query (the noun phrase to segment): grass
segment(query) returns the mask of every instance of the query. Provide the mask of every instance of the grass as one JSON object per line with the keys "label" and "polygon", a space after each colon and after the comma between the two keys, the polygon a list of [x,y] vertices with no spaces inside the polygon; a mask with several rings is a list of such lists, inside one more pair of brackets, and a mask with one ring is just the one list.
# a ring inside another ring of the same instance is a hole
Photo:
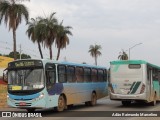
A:
{"label": "grass", "polygon": [[0,84],[0,108],[3,108],[7,107],[7,85]]}
{"label": "grass", "polygon": [[4,56],[0,56],[0,68],[6,68],[9,62],[13,61],[13,58],[5,57]]}

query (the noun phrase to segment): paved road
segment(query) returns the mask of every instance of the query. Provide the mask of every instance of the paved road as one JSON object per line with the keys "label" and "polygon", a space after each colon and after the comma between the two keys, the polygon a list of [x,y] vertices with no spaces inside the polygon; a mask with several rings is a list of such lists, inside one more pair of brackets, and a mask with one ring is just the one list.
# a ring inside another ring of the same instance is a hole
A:
{"label": "paved road", "polygon": [[[102,120],[111,119],[116,120],[114,119],[122,120],[126,119],[135,120],[139,119],[139,120],[143,119],[147,119],[151,120],[152,119],[157,120],[160,118],[156,117],[143,117],[145,118],[139,117],[141,118],[135,117],[100,117],[101,115],[104,116],[110,112],[110,111],[114,111],[111,113],[115,113],[118,111],[152,111],[156,111],[160,110],[160,102],[155,106],[151,106],[148,104],[136,103],[132,103],[130,106],[126,107],[122,106],[120,101],[112,101],[107,98],[103,98],[103,99],[98,100],[97,105],[93,107],[87,106],[86,106],[83,104],[74,105],[73,107],[65,111],[60,113],[56,112],[52,109],[44,110],[37,110],[38,113],[42,113],[42,116],[45,117],[46,120],[72,120],[70,119],[78,120],[82,120],[80,119],[87,120],[91,119],[98,120],[96,119]],[[24,111],[26,110],[8,108],[6,109],[0,109],[0,111]],[[4,118],[4,120],[8,119],[13,120],[18,120],[18,119],[22,120],[22,119],[22,118],[8,118]],[[37,119],[39,120],[43,119],[44,120],[44,118],[29,118],[35,120]],[[23,118],[23,119],[26,119],[28,118]],[[84,117],[85,115],[85,119]],[[70,117],[71,116],[73,117]]]}

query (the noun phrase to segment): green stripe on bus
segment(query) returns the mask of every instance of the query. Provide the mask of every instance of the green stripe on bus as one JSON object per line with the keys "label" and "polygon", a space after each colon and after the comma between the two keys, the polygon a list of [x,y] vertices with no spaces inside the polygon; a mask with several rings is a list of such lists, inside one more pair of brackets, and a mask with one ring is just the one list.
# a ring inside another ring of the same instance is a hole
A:
{"label": "green stripe on bus", "polygon": [[111,61],[110,64],[112,65],[116,65],[120,64],[118,65],[129,64],[146,64],[150,66],[154,67],[158,69],[160,69],[160,67],[156,65],[149,63],[143,60],[118,60],[116,61]]}
{"label": "green stripe on bus", "polygon": [[113,72],[117,72],[119,68],[120,64],[116,65],[115,64],[113,71]]}
{"label": "green stripe on bus", "polygon": [[160,88],[159,87],[159,81],[157,80],[153,80],[153,86],[154,90],[158,92]]}
{"label": "green stripe on bus", "polygon": [[132,86],[131,84],[130,93],[132,91],[133,87],[134,86],[136,82],[133,82]]}
{"label": "green stripe on bus", "polygon": [[129,94],[134,94],[137,90],[141,83],[142,82],[137,82],[134,87],[131,93]]}

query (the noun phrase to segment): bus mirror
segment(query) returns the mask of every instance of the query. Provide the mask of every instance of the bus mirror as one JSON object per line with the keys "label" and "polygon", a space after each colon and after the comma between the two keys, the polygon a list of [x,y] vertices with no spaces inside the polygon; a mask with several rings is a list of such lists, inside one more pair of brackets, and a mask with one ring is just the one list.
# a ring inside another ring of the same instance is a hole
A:
{"label": "bus mirror", "polygon": [[3,81],[7,83],[8,82],[7,79],[7,70],[6,68],[3,72]]}

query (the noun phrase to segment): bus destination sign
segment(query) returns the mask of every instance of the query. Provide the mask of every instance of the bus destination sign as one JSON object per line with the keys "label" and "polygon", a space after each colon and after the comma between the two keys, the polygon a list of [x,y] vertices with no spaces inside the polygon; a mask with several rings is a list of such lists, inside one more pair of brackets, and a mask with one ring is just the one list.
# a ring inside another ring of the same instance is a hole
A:
{"label": "bus destination sign", "polygon": [[27,60],[23,60],[19,61],[15,61],[8,64],[8,68],[16,68],[29,67],[42,67],[42,61],[38,60],[31,60],[25,61]]}
{"label": "bus destination sign", "polygon": [[35,64],[34,63],[36,62],[32,61],[20,61],[22,62],[15,63],[15,67],[23,67],[34,66]]}

